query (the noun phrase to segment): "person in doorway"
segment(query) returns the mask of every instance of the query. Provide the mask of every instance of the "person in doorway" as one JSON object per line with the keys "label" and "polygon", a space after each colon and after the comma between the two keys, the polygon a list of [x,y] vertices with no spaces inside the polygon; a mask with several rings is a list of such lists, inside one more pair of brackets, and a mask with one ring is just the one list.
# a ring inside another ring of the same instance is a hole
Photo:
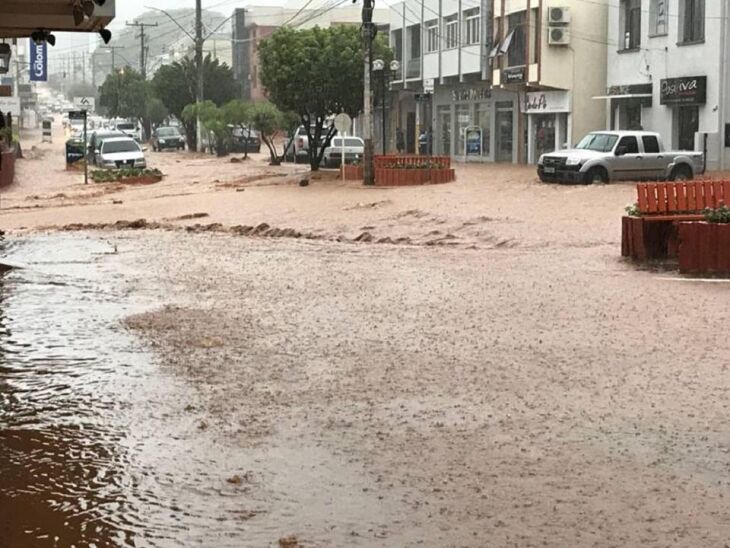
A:
{"label": "person in doorway", "polygon": [[396,130],[396,146],[398,154],[402,154],[405,149],[405,138],[403,130],[399,126]]}
{"label": "person in doorway", "polygon": [[428,140],[427,133],[425,129],[421,129],[418,140],[419,146],[419,155],[427,155],[427,146]]}

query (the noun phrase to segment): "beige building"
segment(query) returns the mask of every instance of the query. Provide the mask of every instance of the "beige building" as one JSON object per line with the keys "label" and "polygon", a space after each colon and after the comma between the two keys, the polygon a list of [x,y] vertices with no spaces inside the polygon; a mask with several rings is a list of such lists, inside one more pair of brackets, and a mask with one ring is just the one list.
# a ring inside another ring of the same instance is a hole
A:
{"label": "beige building", "polygon": [[493,31],[495,44],[490,52],[492,63],[492,80],[494,88],[514,91],[520,95],[521,112],[518,118],[518,136],[527,135],[517,143],[517,154],[521,161],[535,164],[540,154],[572,145],[587,132],[605,128],[605,104],[593,98],[605,94],[606,84],[607,26],[609,6],[605,3],[580,0],[495,0]]}
{"label": "beige building", "polygon": [[392,6],[390,25],[391,44],[403,68],[396,76],[391,89],[398,91],[392,111],[397,119],[390,125],[404,129],[407,151],[415,151],[420,132],[428,132],[433,152],[471,161],[535,162],[540,153],[572,144],[587,131],[605,128],[605,104],[592,98],[606,93],[607,3],[581,0],[406,0]]}

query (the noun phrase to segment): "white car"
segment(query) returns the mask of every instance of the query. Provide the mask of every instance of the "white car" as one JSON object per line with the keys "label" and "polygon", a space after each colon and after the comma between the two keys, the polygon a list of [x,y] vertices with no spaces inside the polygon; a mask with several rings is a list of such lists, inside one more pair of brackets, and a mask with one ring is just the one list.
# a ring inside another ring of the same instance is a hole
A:
{"label": "white car", "polygon": [[334,136],[331,141],[331,145],[325,150],[323,157],[323,162],[326,167],[336,167],[340,165],[342,161],[343,143],[344,145],[344,155],[345,163],[360,162],[364,154],[364,141],[358,137],[340,137]]}
{"label": "white car", "polygon": [[114,125],[113,129],[120,131],[128,135],[133,138],[138,142],[143,142],[143,134],[142,129],[139,125],[134,122],[124,120],[122,121],[117,121]]}
{"label": "white car", "polygon": [[130,137],[114,137],[102,141],[100,149],[95,150],[96,165],[108,169],[135,168],[146,168],[147,166],[143,150],[137,142]]}

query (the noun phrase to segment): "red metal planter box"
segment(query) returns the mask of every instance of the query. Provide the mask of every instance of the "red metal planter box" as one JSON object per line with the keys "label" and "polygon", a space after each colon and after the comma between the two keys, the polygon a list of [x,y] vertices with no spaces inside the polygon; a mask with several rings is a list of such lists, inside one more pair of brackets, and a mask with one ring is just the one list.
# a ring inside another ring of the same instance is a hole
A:
{"label": "red metal planter box", "polygon": [[16,153],[14,148],[4,149],[0,150],[1,159],[0,160],[0,188],[8,186],[12,184],[14,179]]}
{"label": "red metal planter box", "polygon": [[363,167],[360,165],[352,165],[346,164],[340,168],[345,180],[363,180],[364,176],[363,171]]}
{"label": "red metal planter box", "polygon": [[684,222],[679,224],[679,262],[680,272],[690,274],[712,274],[730,276],[730,224],[724,224],[701,222]]}
{"label": "red metal planter box", "polygon": [[415,168],[411,169],[395,168],[375,168],[375,182],[376,186],[404,186],[443,183],[450,182],[455,180],[455,174],[453,169],[449,168]]}

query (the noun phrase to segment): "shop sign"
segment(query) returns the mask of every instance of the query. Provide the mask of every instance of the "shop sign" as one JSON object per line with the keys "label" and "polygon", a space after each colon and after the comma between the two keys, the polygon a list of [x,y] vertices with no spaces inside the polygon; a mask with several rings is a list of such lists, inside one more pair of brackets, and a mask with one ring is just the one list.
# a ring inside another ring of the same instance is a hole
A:
{"label": "shop sign", "polygon": [[465,154],[468,156],[476,155],[477,156],[481,155],[482,147],[482,129],[477,126],[470,126],[465,129]]}
{"label": "shop sign", "polygon": [[461,88],[452,90],[452,97],[453,101],[473,101],[487,99],[491,98],[491,90],[487,87],[480,87],[476,88]]}
{"label": "shop sign", "polygon": [[19,117],[21,114],[21,106],[19,97],[0,97],[0,113],[6,115],[9,111],[14,117]]}
{"label": "shop sign", "polygon": [[524,105],[524,112],[528,114],[545,114],[570,112],[570,96],[568,91],[546,91],[544,92],[531,92],[527,93]]}
{"label": "shop sign", "polygon": [[429,78],[431,79],[424,79],[423,82],[423,89],[424,93],[433,93],[434,91],[435,83],[433,78]]}
{"label": "shop sign", "polygon": [[607,87],[607,95],[643,95],[652,94],[652,83],[647,84],[619,85]]}
{"label": "shop sign", "polygon": [[706,102],[707,76],[697,76],[695,77],[686,77],[666,79],[661,80],[660,89],[660,104],[664,105],[679,104],[703,104]]}
{"label": "shop sign", "polygon": [[526,67],[523,66],[519,67],[515,67],[504,69],[502,70],[501,81],[502,84],[510,84],[521,83],[526,81]]}

